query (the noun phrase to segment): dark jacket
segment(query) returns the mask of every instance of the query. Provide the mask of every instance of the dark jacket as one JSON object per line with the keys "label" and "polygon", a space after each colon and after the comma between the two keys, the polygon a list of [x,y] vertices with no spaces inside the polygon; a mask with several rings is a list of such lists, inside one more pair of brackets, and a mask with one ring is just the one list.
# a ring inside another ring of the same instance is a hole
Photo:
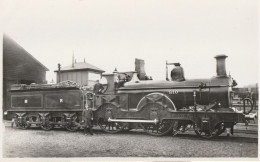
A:
{"label": "dark jacket", "polygon": [[92,127],[92,122],[91,121],[93,118],[93,113],[91,109],[86,110],[85,108],[82,113],[82,120],[84,120],[84,126],[88,127]]}
{"label": "dark jacket", "polygon": [[103,85],[99,83],[97,83],[94,85],[93,92],[93,93],[97,94],[101,94],[103,89],[104,89]]}

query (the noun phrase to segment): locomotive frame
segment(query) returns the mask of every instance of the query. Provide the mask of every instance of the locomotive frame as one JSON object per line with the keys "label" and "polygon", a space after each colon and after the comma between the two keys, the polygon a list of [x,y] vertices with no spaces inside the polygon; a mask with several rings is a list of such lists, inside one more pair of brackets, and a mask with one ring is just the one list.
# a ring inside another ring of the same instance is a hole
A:
{"label": "locomotive frame", "polygon": [[[102,76],[107,79],[106,91],[101,94],[94,95],[91,91],[85,90],[76,86],[62,87],[41,87],[30,89],[10,90],[10,108],[4,113],[12,117],[13,122],[20,128],[27,129],[33,124],[40,127],[45,130],[49,130],[56,126],[63,127],[70,131],[77,131],[80,127],[82,110],[86,105],[92,108],[94,115],[94,125],[99,125],[102,130],[109,133],[116,133],[134,128],[143,128],[146,133],[157,136],[161,136],[167,134],[172,131],[176,134],[185,131],[190,128],[194,129],[196,134],[203,138],[211,139],[218,136],[226,130],[233,135],[233,126],[237,123],[244,123],[246,111],[244,106],[244,113],[235,112],[232,105],[232,90],[233,84],[231,76],[225,75],[225,59],[227,56],[221,55],[216,56],[217,62],[217,76],[209,79],[196,79],[181,81],[140,81],[135,72],[129,82],[125,82],[123,86],[119,88],[116,87],[117,83],[115,82],[117,75],[116,73],[104,75]],[[251,105],[251,111],[253,107],[250,99],[247,99]],[[41,95],[40,99],[34,98]]]}

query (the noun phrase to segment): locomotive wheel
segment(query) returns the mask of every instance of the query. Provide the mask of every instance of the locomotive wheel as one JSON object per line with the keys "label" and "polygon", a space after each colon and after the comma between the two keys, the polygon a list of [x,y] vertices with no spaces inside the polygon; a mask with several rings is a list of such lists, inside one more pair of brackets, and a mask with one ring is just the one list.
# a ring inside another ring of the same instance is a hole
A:
{"label": "locomotive wheel", "polygon": [[125,129],[123,128],[127,125],[123,123],[113,122],[109,122],[104,120],[104,118],[99,118],[98,123],[98,124],[102,130],[108,133],[112,133],[111,134],[120,132],[121,131]]}
{"label": "locomotive wheel", "polygon": [[225,128],[222,128],[221,124],[217,124],[214,129],[213,129],[209,131],[195,130],[195,133],[200,137],[206,139],[211,139],[217,137],[224,132]]}
{"label": "locomotive wheel", "polygon": [[97,122],[101,129],[106,132],[109,133],[117,133],[124,130],[126,123],[116,122],[109,122],[106,120],[110,117],[113,118],[113,110],[116,110],[117,108],[114,104],[108,103],[104,103],[99,110],[100,117],[99,117]]}
{"label": "locomotive wheel", "polygon": [[129,123],[123,123],[125,124],[124,127],[123,131],[128,131],[132,130],[132,129]]}
{"label": "locomotive wheel", "polygon": [[77,131],[80,127],[75,123],[72,123],[72,125],[65,126],[66,130],[73,132]]}
{"label": "locomotive wheel", "polygon": [[42,125],[40,126],[43,130],[48,131],[52,129],[53,127],[54,129],[54,125],[48,124],[44,124],[46,125]]}
{"label": "locomotive wheel", "polygon": [[27,129],[32,125],[27,123],[28,122],[24,122],[22,123],[17,123],[17,127],[21,129]]}
{"label": "locomotive wheel", "polygon": [[25,118],[25,121],[22,121],[21,123],[17,121],[16,125],[17,125],[18,128],[22,129],[26,129],[30,127],[32,125],[28,123],[29,120],[27,116],[23,118]]}
{"label": "locomotive wheel", "polygon": [[69,131],[73,132],[77,131],[80,127],[79,121],[78,123],[77,120],[77,116],[75,116],[75,118],[74,116],[72,120],[74,121],[70,124],[72,125],[66,125],[65,128]]}
{"label": "locomotive wheel", "polygon": [[163,121],[156,124],[150,123],[142,123],[141,126],[144,130],[147,133],[154,136],[161,136],[165,135],[171,131],[172,131],[174,123],[174,121],[170,120],[163,120]]}
{"label": "locomotive wheel", "polygon": [[44,125],[42,123],[40,126],[43,130],[48,131],[52,129],[53,127],[54,129],[54,125],[53,125],[49,123],[50,121],[49,122],[50,118],[51,117],[46,117],[47,121]]}
{"label": "locomotive wheel", "polygon": [[[160,122],[156,123],[140,123],[141,126],[144,130],[147,133],[154,136],[161,136],[165,135],[171,131],[172,131],[175,121],[173,120],[167,120],[165,119]],[[145,114],[150,114],[150,116],[148,116],[147,115],[146,120],[149,120],[157,118],[157,119],[164,115],[164,114],[168,113],[165,107],[173,109],[172,107],[166,105],[162,102],[155,101],[157,102],[151,101],[153,102],[149,101],[142,107],[142,112],[143,110]],[[152,100],[153,98],[149,99]]]}

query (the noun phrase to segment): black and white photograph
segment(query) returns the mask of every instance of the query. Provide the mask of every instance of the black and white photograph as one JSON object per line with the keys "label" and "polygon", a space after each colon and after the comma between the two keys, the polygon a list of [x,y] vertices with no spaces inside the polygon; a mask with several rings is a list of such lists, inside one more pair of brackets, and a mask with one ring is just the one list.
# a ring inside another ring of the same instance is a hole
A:
{"label": "black and white photograph", "polygon": [[0,3],[2,60],[1,101],[2,106],[1,117],[1,160],[36,160],[103,161],[152,161],[237,160],[244,160],[248,161],[259,160],[258,151],[259,58],[259,0],[36,0],[2,0]]}

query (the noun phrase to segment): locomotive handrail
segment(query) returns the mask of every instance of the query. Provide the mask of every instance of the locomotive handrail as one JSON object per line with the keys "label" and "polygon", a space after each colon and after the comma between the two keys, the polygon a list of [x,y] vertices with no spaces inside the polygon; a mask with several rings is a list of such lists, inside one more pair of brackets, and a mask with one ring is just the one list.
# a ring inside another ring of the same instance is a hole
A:
{"label": "locomotive handrail", "polygon": [[[248,114],[253,110],[253,106],[252,101],[250,98],[244,98],[243,101],[243,113],[247,115]],[[248,104],[249,101],[251,107],[249,111],[247,113],[246,110],[246,100]]]}
{"label": "locomotive handrail", "polygon": [[[147,89],[151,90],[154,89],[169,89],[173,88],[174,89],[189,88],[201,88],[200,84],[199,86],[183,86],[167,87],[150,87],[140,88],[142,87],[134,88],[125,88],[123,87],[118,90],[118,91],[123,90],[134,90]],[[202,88],[212,88],[227,87],[233,87],[230,85],[213,85],[211,86],[205,86]]]}

